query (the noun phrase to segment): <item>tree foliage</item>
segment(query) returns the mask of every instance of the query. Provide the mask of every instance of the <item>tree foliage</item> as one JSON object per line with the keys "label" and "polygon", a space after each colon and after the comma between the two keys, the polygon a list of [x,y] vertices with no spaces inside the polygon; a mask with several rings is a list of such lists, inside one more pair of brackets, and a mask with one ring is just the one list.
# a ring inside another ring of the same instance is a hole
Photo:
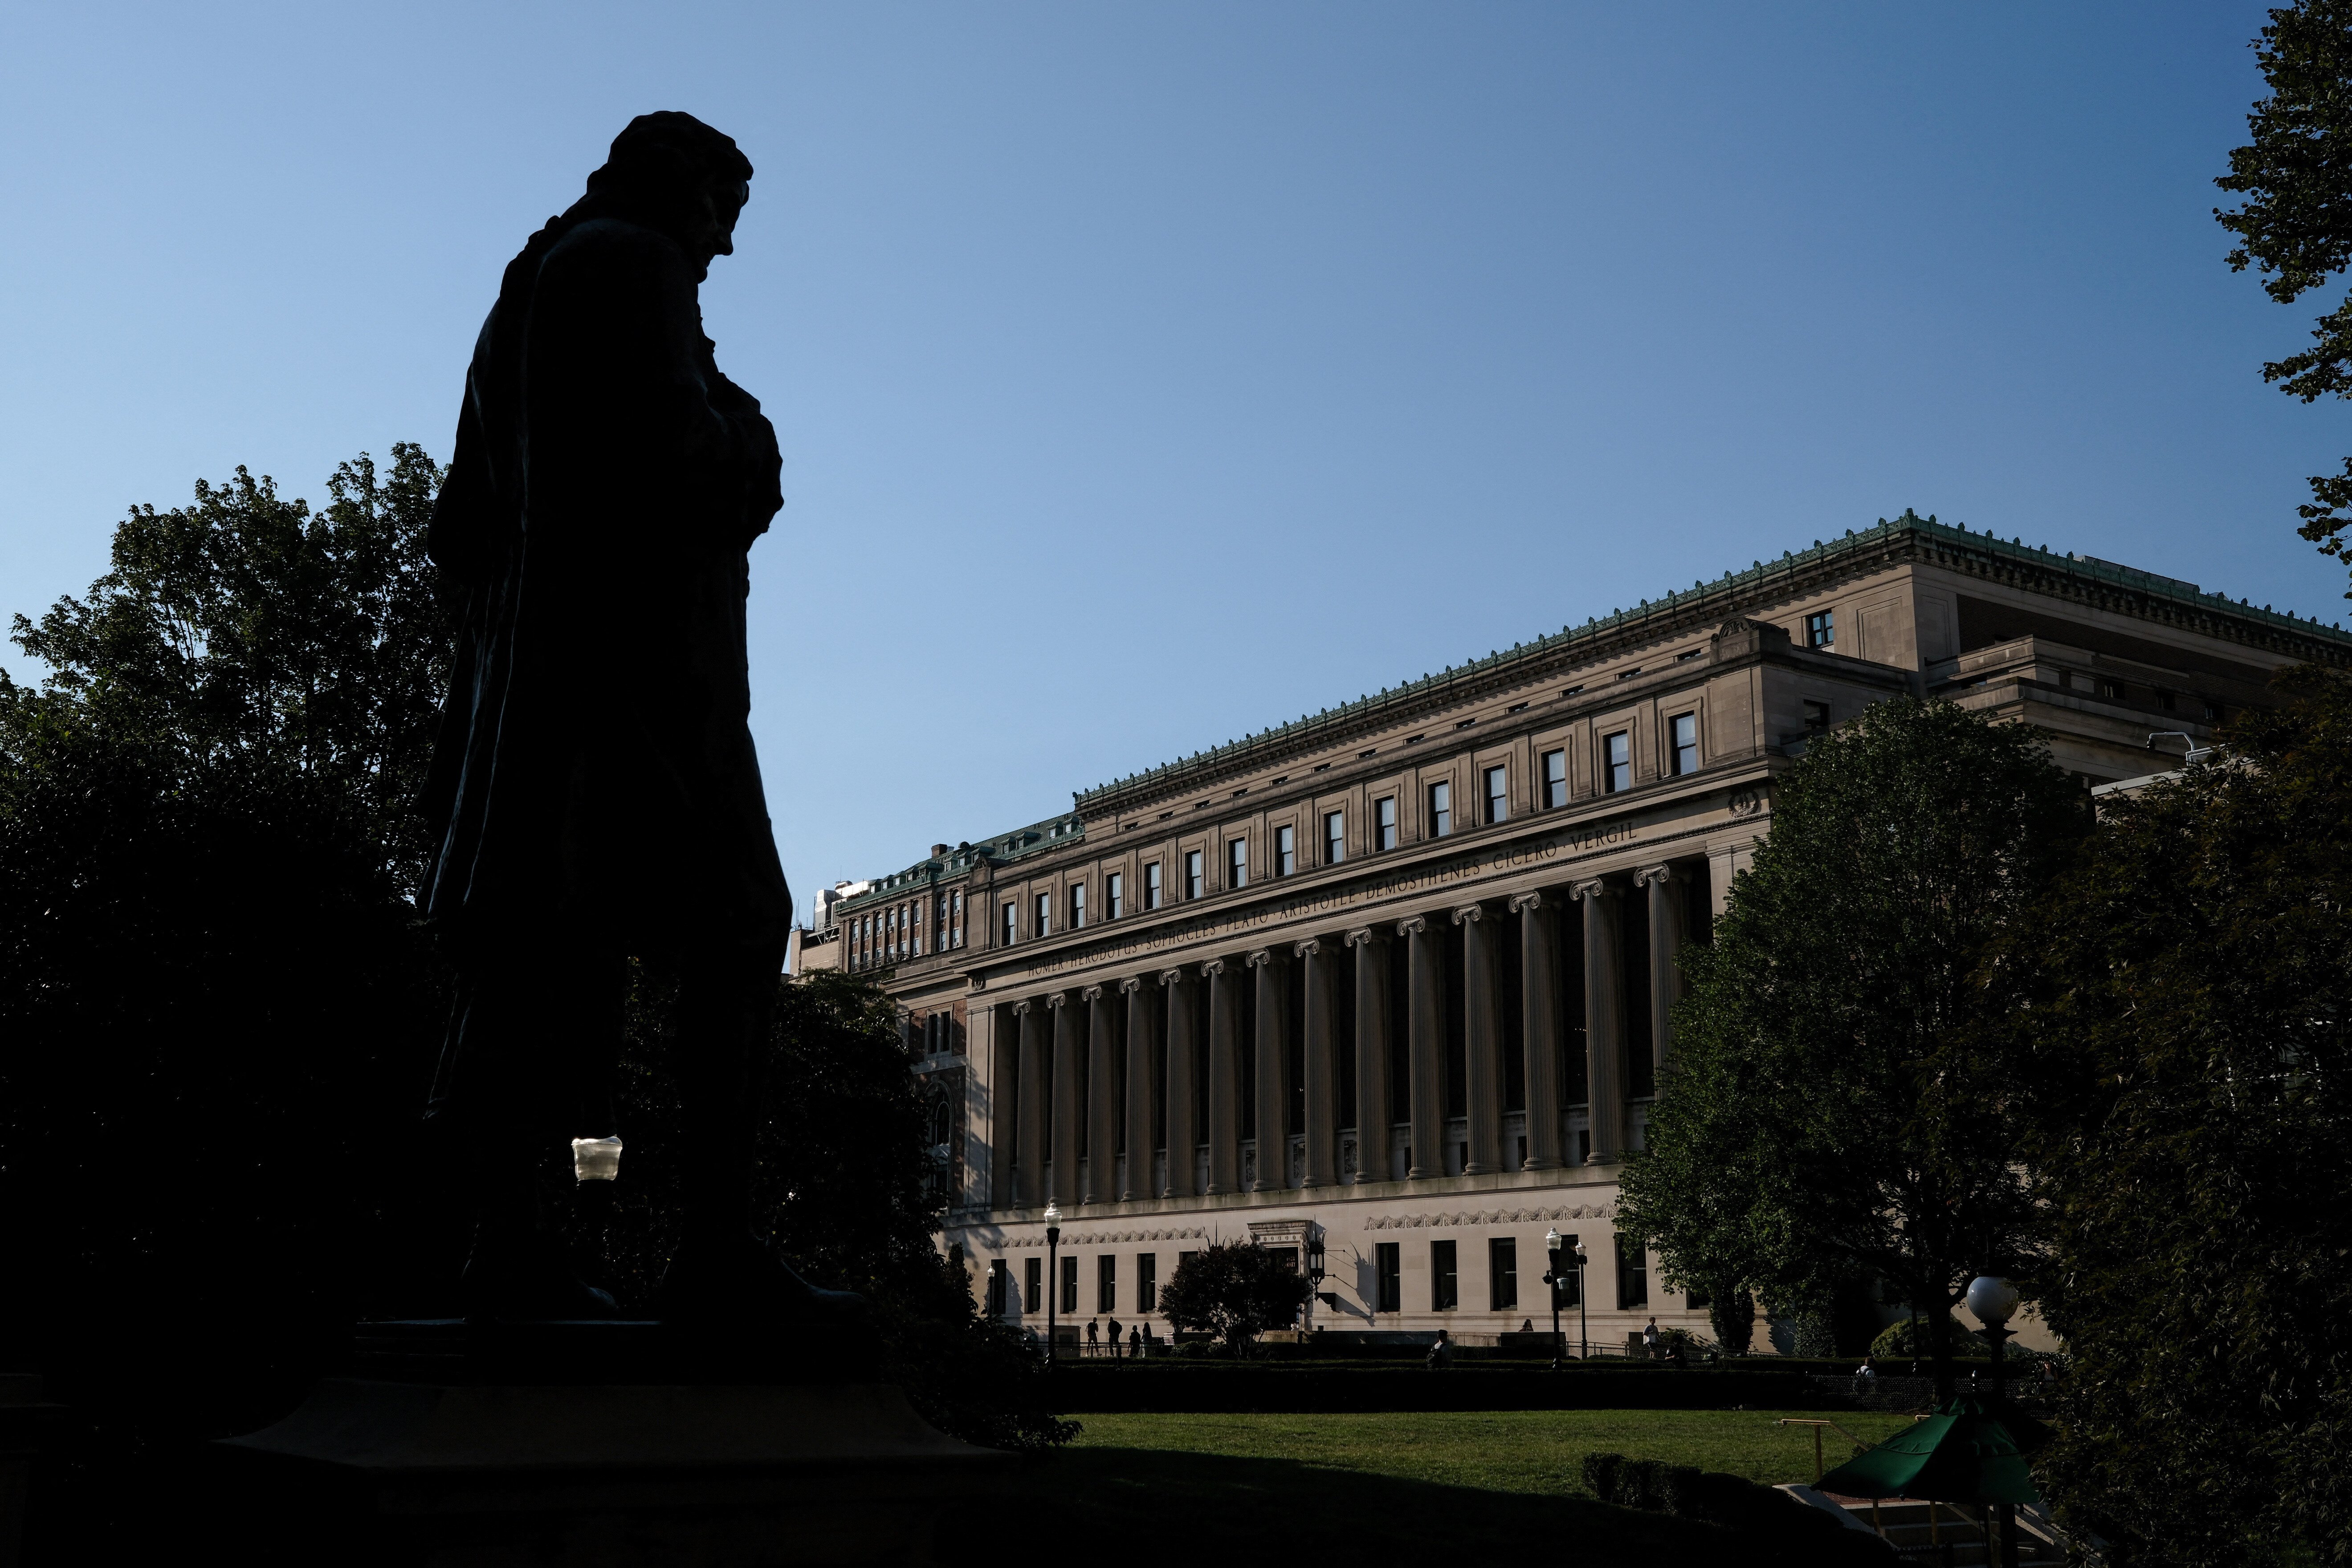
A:
{"label": "tree foliage", "polygon": [[2072,1358],[2062,1437],[2046,1459],[2049,1487],[2074,1517],[2119,1543],[2117,1562],[2151,1567],[2352,1560],[2352,689],[2340,676],[2306,670],[2291,679],[2286,708],[2241,719],[2225,752],[2105,811],[2092,851],[2008,944],[2013,971],[2032,974],[2011,1043],[2015,1080],[2055,1252],[2041,1303]]}
{"label": "tree foliage", "polygon": [[1237,1354],[1246,1353],[1258,1334],[1294,1323],[1313,1289],[1290,1257],[1253,1242],[1219,1242],[1182,1258],[1160,1294],[1160,1311],[1179,1329],[1213,1334]]}
{"label": "tree foliage", "polygon": [[[2256,103],[2249,119],[2252,142],[2230,153],[2231,172],[2214,182],[2222,189],[2245,197],[2242,206],[2214,215],[2239,240],[2227,258],[2233,271],[2256,267],[2272,299],[2286,304],[2326,284],[2352,262],[2352,0],[2302,0],[2273,11],[2254,47],[2271,95]],[[2325,395],[2352,398],[2352,298],[2317,319],[2312,348],[2264,366],[2263,378],[2307,403]],[[2349,559],[2345,531],[2352,525],[2352,458],[2341,474],[2312,477],[2313,502],[2300,507],[2301,533],[2337,558]]]}
{"label": "tree foliage", "polygon": [[396,1311],[425,1305],[410,1287],[456,1258],[431,1256],[417,1115],[446,997],[408,900],[417,838],[405,804],[428,742],[446,633],[422,574],[421,543],[438,471],[421,448],[401,446],[384,469],[362,457],[340,467],[318,511],[243,471],[173,510],[140,507],[116,530],[110,570],[86,595],[14,625],[16,645],[50,667],[37,690],[0,678],[0,1215],[6,1215],[11,1266],[0,1321],[13,1365],[37,1367],[116,1442],[95,1476],[189,1437],[254,1425],[299,1389],[363,1302]]}
{"label": "tree foliage", "polygon": [[2001,1003],[1971,980],[1995,936],[2048,885],[2085,826],[2082,796],[2030,731],[1992,725],[1948,703],[1883,701],[1843,728],[1815,739],[1800,763],[1777,782],[1770,833],[1734,887],[1710,943],[1685,950],[1685,994],[1674,1012],[1675,1055],[1650,1117],[1644,1148],[1622,1174],[1619,1226],[1652,1238],[1669,1279],[1728,1300],[1748,1288],[1773,1303],[1812,1309],[1857,1281],[1880,1281],[1939,1321],[1978,1272],[2027,1272],[2036,1257],[2028,1190],[2005,1152],[2002,1101],[1988,1089],[1976,1048]]}
{"label": "tree foliage", "polygon": [[[868,979],[823,970],[781,985],[761,1109],[754,1211],[771,1226],[768,1240],[814,1282],[866,1295],[889,1360],[885,1370],[940,1427],[971,1441],[1022,1450],[1063,1443],[1077,1429],[1047,1412],[1042,1363],[1019,1331],[980,1313],[963,1265],[942,1255],[936,1243],[945,1199],[926,1179],[930,1167],[925,1110],[898,1026],[897,1005]],[[635,971],[618,1104],[625,1154],[602,1247],[624,1312],[648,1302],[677,1241],[676,1193],[681,1126],[670,1055],[675,1038],[674,980],[640,966]],[[557,1190],[571,1190],[561,1171],[555,1172]]]}

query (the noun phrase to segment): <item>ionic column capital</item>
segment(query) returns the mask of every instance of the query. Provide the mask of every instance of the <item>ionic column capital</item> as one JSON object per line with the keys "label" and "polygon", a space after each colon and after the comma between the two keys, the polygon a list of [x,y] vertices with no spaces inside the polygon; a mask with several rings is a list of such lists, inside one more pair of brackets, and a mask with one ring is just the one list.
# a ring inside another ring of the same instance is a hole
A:
{"label": "ionic column capital", "polygon": [[1024,997],[1012,1004],[1012,1012],[1018,1016],[1024,1016],[1031,1013],[1034,1005],[1038,999],[1034,997]]}
{"label": "ionic column capital", "polygon": [[1067,993],[1058,991],[1048,994],[1044,998],[1048,1009],[1057,1009],[1066,1005],[1068,1000]]}
{"label": "ionic column capital", "polygon": [[1596,878],[1573,883],[1569,889],[1570,897],[1576,900],[1596,900],[1612,895],[1613,891],[1602,879]]}
{"label": "ionic column capital", "polygon": [[1105,994],[1104,987],[1099,984],[1088,985],[1083,988],[1080,994],[1083,999],[1090,1003],[1099,1001]]}
{"label": "ionic column capital", "polygon": [[1386,936],[1368,927],[1350,930],[1345,932],[1343,940],[1345,944],[1350,947],[1370,946],[1386,942]]}
{"label": "ionic column capital", "polygon": [[1132,994],[1140,989],[1145,983],[1144,976],[1131,976],[1119,980],[1117,984],[1117,989],[1123,994]]}
{"label": "ionic column capital", "polygon": [[1223,972],[1226,962],[1223,957],[1202,962],[1200,971],[1203,978],[1220,976]]}
{"label": "ionic column capital", "polygon": [[1244,967],[1253,968],[1262,965],[1272,965],[1277,955],[1270,949],[1259,949],[1249,952],[1244,959]]}
{"label": "ionic column capital", "polygon": [[1514,913],[1533,910],[1542,907],[1542,894],[1538,891],[1531,890],[1514,895],[1507,900],[1507,909]]}
{"label": "ionic column capital", "polygon": [[1309,938],[1295,942],[1293,949],[1294,956],[1301,960],[1320,955],[1321,950],[1320,939]]}
{"label": "ionic column capital", "polygon": [[1452,922],[1457,925],[1474,923],[1482,920],[1485,912],[1484,905],[1474,902],[1454,908],[1452,911]]}
{"label": "ionic column capital", "polygon": [[1158,978],[1159,983],[1164,989],[1180,985],[1185,977],[1183,970],[1180,967],[1166,969],[1160,973]]}
{"label": "ionic column capital", "polygon": [[1428,929],[1426,916],[1415,915],[1399,921],[1396,927],[1397,934],[1401,937],[1425,934]]}
{"label": "ionic column capital", "polygon": [[1681,871],[1670,863],[1660,863],[1636,869],[1633,876],[1635,885],[1643,886],[1653,883],[1670,883],[1683,879]]}

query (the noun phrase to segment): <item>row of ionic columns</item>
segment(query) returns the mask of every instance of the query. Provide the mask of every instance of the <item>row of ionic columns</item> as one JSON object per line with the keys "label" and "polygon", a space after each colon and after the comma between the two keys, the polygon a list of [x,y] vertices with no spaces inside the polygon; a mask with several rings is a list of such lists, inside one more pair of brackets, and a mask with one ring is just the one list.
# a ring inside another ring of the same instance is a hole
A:
{"label": "row of ionic columns", "polygon": [[[1016,1041],[999,1050],[1000,1082],[1012,1079],[1011,1138],[997,1137],[992,1175],[1000,1206],[1111,1202],[1244,1191],[1243,1141],[1256,1142],[1251,1191],[1290,1186],[1290,986],[1302,987],[1300,1069],[1305,1111],[1301,1187],[1341,1184],[1340,1131],[1351,1123],[1358,1134],[1357,1183],[1388,1180],[1391,1128],[1407,1129],[1410,1180],[1445,1175],[1447,1017],[1443,941],[1462,941],[1466,1128],[1464,1174],[1506,1170],[1502,1007],[1521,1009],[1526,1111],[1523,1169],[1544,1170],[1565,1164],[1559,1042],[1563,1020],[1558,931],[1571,904],[1580,907],[1588,1100],[1590,1163],[1612,1163],[1623,1154],[1625,1088],[1620,1069],[1633,1007],[1646,1009],[1655,1064],[1662,1069],[1671,1047],[1668,1011],[1680,988],[1676,954],[1686,937],[1685,869],[1670,863],[1641,868],[1632,879],[1650,938],[1646,992],[1622,976],[1626,889],[1604,878],[1512,896],[1502,908],[1520,915],[1519,995],[1503,997],[1498,910],[1484,901],[1265,949],[1013,1003]],[[1407,1105],[1391,1105],[1391,942],[1405,942]],[[1254,994],[1255,1125],[1242,1125],[1243,986]],[[1337,1039],[1337,987],[1352,967],[1355,1039]],[[1339,1106],[1339,1052],[1354,1052],[1355,1103]],[[1195,1073],[1205,1068],[1201,1125],[1195,1125]],[[1192,1059],[1204,1034],[1207,1062]],[[1076,1009],[1087,1010],[1082,1041]]]}

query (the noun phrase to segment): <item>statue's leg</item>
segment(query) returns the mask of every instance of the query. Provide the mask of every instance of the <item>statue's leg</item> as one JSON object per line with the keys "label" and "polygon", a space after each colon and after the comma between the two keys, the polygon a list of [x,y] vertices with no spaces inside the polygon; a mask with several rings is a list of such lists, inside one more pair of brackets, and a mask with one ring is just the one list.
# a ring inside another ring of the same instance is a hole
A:
{"label": "statue's leg", "polygon": [[600,992],[618,984],[618,964],[583,943],[550,941],[511,944],[469,966],[435,1089],[434,1116],[448,1121],[464,1155],[464,1177],[474,1211],[475,1237],[465,1277],[469,1314],[505,1317],[609,1316],[612,1299],[581,1283],[569,1267],[542,1203],[541,1180],[575,1134],[586,1095],[581,1059],[603,1060],[617,1045],[584,1037],[607,1013],[618,1028],[617,999],[607,1005]]}
{"label": "statue's leg", "polygon": [[656,1310],[663,1319],[754,1331],[791,1325],[816,1326],[862,1341],[870,1334],[859,1297],[813,1288],[771,1250],[756,1235],[751,1204],[761,1084],[783,958],[781,945],[711,949],[679,961],[678,1038],[675,1060],[683,1124],[680,1174],[683,1240],[657,1294]]}
{"label": "statue's leg", "polygon": [[752,1235],[751,1195],[761,1083],[782,963],[782,952],[764,943],[746,947],[707,949],[679,960],[678,1046],[675,1059],[685,1136],[680,1177],[685,1236],[698,1245],[736,1245]]}

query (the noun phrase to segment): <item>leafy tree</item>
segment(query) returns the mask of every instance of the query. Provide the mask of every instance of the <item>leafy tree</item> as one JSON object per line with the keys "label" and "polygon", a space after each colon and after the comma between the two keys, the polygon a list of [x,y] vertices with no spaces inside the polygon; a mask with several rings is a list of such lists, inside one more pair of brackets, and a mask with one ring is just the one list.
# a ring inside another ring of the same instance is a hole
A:
{"label": "leafy tree", "polygon": [[[2273,11],[2254,47],[2271,95],[2254,105],[2249,119],[2252,142],[2230,153],[2231,173],[2214,182],[2222,189],[2246,197],[2243,206],[2214,215],[2240,241],[2226,258],[2233,271],[2257,267],[2265,292],[2283,304],[2323,285],[2352,263],[2352,0],[2302,0]],[[2263,366],[2263,378],[2307,403],[2325,395],[2352,398],[2352,298],[2317,320],[2312,348]],[[2352,458],[2341,474],[2312,477],[2313,502],[2300,507],[2302,535],[2338,559],[2352,559],[2345,531],[2352,522]]]}
{"label": "leafy tree", "polygon": [[[760,1125],[755,1211],[772,1220],[772,1244],[816,1284],[858,1290],[867,1298],[884,1343],[888,1375],[942,1428],[974,1442],[1023,1450],[1058,1445],[1078,1429],[1047,1412],[1043,1363],[1018,1330],[980,1313],[965,1268],[936,1246],[945,1201],[924,1180],[930,1164],[925,1115],[890,997],[866,978],[823,970],[781,984]],[[602,1243],[624,1310],[648,1300],[676,1245],[676,1176],[681,1122],[668,1058],[674,1037],[674,979],[639,966],[635,973],[619,1096],[624,1174],[613,1186],[614,1211],[603,1236],[582,1235],[583,1246]],[[556,1189],[579,1194],[561,1168],[551,1171]],[[583,1230],[604,1216],[579,1215]]]}
{"label": "leafy tree", "polygon": [[396,1310],[422,1306],[415,1285],[433,1272],[416,1118],[446,1000],[409,901],[416,838],[405,808],[440,693],[443,623],[421,576],[421,544],[438,471],[420,448],[398,447],[387,469],[361,458],[340,467],[319,511],[242,471],[177,510],[136,509],[116,531],[110,571],[89,592],[14,628],[16,644],[50,668],[38,689],[0,678],[0,1213],[8,1215],[11,1289],[0,1294],[0,1343],[94,1418],[109,1447],[92,1463],[88,1528],[103,1537],[107,1487],[169,1489],[140,1467],[192,1437],[257,1425],[298,1393],[363,1302]]}
{"label": "leafy tree", "polygon": [[2054,1247],[2041,1305],[2071,1352],[2061,1438],[2046,1457],[2047,1484],[2070,1516],[2117,1542],[2117,1562],[2137,1565],[2342,1562],[2352,1559],[2352,690],[2341,676],[2304,670],[2287,681],[2288,706],[2240,720],[2225,753],[2105,809],[2092,851],[2009,943],[2012,970],[2032,974],[2011,1047],[2027,1135]]}
{"label": "leafy tree", "polygon": [[1181,1260],[1160,1294],[1160,1311],[1179,1329],[1213,1334],[1236,1355],[1247,1354],[1258,1334],[1295,1323],[1313,1287],[1287,1257],[1253,1242],[1216,1243]]}
{"label": "leafy tree", "polygon": [[[1647,1127],[1645,1150],[1626,1163],[1618,1223],[1655,1244],[1669,1279],[1705,1288],[1719,1301],[1749,1288],[1774,1302],[1820,1303],[1861,1281],[1880,1281],[1942,1322],[1971,1277],[1990,1268],[2023,1273],[2036,1258],[2027,1186],[2005,1153],[2002,1100],[1986,1090],[1975,1048],[2001,1005],[1970,978],[1994,939],[2046,887],[2084,826],[2083,798],[2029,730],[1992,725],[1948,703],[1887,700],[1823,737],[1777,783],[1770,834],[1736,885],[1710,943],[1685,949],[1686,994],[1674,1014],[1675,1053]],[[1938,1333],[1937,1360],[1948,1382],[1948,1338]]]}

